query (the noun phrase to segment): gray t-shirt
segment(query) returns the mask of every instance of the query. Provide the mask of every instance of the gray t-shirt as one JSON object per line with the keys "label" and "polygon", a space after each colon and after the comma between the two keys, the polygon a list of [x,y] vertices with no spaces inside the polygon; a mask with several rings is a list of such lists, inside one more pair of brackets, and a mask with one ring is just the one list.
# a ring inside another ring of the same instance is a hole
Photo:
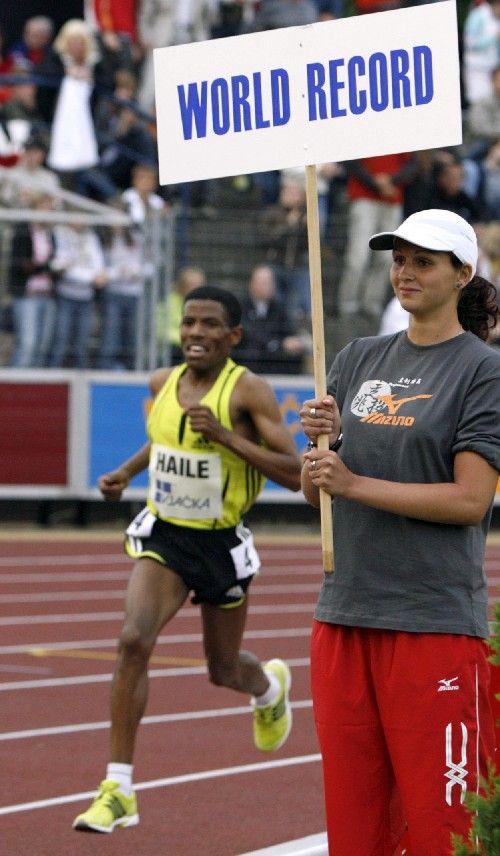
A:
{"label": "gray t-shirt", "polygon": [[[394,335],[355,340],[339,353],[328,376],[328,390],[336,399],[341,413],[344,441],[339,454],[351,471],[365,476],[409,483],[453,482],[453,455],[462,450],[474,451],[500,471],[500,353],[469,332],[436,345],[421,347],[411,343],[405,331]],[[486,578],[483,567],[485,542],[492,509],[479,525],[468,526],[431,523],[374,509],[337,496],[334,501],[334,535],[335,573],[326,574],[315,616],[320,620],[344,625],[432,633],[454,633],[488,638]]]}

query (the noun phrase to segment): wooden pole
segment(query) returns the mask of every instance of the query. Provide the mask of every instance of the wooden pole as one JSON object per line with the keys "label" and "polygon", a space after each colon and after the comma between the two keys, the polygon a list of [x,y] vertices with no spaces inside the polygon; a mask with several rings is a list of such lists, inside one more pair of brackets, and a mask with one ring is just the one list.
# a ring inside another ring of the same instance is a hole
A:
{"label": "wooden pole", "polygon": [[[319,221],[316,166],[308,164],[305,168],[306,174],[307,223],[308,231],[309,264],[311,295],[311,311],[315,394],[317,398],[322,398],[327,394],[326,381],[324,326],[322,291],[321,262]],[[331,496],[321,488],[320,495],[321,536],[323,559],[323,565],[325,572],[332,572],[334,568],[333,551],[333,538]],[[321,435],[318,439],[318,449],[327,451],[329,444],[328,435]]]}

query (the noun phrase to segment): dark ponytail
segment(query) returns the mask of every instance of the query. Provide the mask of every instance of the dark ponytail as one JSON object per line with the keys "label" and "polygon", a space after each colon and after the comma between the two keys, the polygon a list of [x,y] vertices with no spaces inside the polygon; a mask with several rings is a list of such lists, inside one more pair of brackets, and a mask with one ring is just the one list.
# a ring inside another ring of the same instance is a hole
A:
{"label": "dark ponytail", "polygon": [[[484,341],[488,340],[490,330],[495,326],[499,312],[497,301],[497,290],[493,284],[479,275],[475,275],[466,287],[462,289],[457,309],[459,321],[464,330],[472,332]],[[450,254],[453,266],[458,270],[462,269],[463,264],[454,254]]]}
{"label": "dark ponytail", "polygon": [[462,290],[460,299],[458,303],[458,317],[461,325],[465,330],[469,330],[485,342],[488,338],[489,332],[495,325],[499,311],[496,299],[497,292],[494,285],[477,274],[466,287]]}

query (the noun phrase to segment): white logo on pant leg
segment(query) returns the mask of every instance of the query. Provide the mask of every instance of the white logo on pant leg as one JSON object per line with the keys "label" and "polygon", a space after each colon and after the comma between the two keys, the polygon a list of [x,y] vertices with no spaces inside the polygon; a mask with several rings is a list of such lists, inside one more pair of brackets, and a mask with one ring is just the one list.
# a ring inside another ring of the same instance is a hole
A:
{"label": "white logo on pant leg", "polygon": [[447,679],[442,679],[437,682],[441,685],[438,689],[438,692],[449,691],[455,691],[460,689],[459,685],[454,683],[454,682],[458,680],[458,675],[453,678]]}
{"label": "white logo on pant leg", "polygon": [[444,775],[449,780],[446,785],[446,801],[448,805],[452,806],[452,790],[454,785],[458,785],[461,789],[460,798],[460,802],[463,803],[467,789],[467,785],[465,779],[468,774],[466,767],[467,761],[467,749],[468,733],[465,724],[461,722],[462,739],[461,750],[461,759],[459,763],[454,762],[452,756],[452,722],[447,725],[445,731],[446,753],[446,763],[447,769]]}

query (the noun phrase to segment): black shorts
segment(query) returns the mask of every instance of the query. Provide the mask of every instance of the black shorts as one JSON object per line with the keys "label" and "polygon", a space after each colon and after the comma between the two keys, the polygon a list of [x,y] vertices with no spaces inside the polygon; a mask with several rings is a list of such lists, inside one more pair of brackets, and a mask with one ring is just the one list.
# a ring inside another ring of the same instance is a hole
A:
{"label": "black shorts", "polygon": [[[206,603],[226,607],[237,606],[244,600],[247,589],[253,577],[258,571],[260,563],[254,547],[252,533],[241,523],[236,527],[217,530],[200,530],[172,524],[155,517],[148,509],[143,509],[126,530],[125,551],[133,559],[150,557],[178,574],[193,593],[192,603]],[[234,553],[236,548],[238,559],[235,564]]]}

